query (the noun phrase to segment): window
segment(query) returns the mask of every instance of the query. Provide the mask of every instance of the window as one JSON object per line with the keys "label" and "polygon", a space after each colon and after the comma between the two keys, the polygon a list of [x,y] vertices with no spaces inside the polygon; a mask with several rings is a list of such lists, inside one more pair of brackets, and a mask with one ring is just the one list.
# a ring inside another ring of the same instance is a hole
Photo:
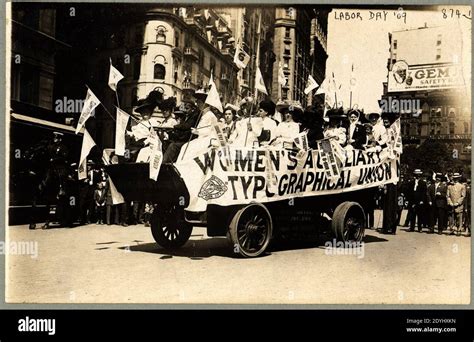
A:
{"label": "window", "polygon": [[449,108],[448,115],[448,117],[453,118],[456,116],[456,109],[454,108]]}
{"label": "window", "polygon": [[141,58],[141,56],[139,55],[134,57],[133,66],[133,78],[134,80],[138,80],[140,76]]}
{"label": "window", "polygon": [[397,49],[397,40],[394,40],[393,43],[393,48],[394,50]]}
{"label": "window", "polygon": [[154,66],[154,79],[158,79],[162,80],[165,79],[166,71],[166,69],[164,65],[157,63]]}
{"label": "window", "polygon": [[180,43],[179,45],[180,36],[178,32],[175,32],[175,47],[179,47]]}
{"label": "window", "polygon": [[34,29],[38,28],[39,22],[39,11],[35,10],[31,9],[33,10],[23,10],[13,11],[14,18],[18,21],[29,27]]}
{"label": "window", "polygon": [[288,89],[282,89],[282,99],[284,100],[288,98]]}
{"label": "window", "polygon": [[450,122],[449,125],[449,134],[455,134],[455,122]]}
{"label": "window", "polygon": [[216,68],[216,63],[214,59],[212,58],[210,58],[210,71],[213,72],[215,78],[216,71],[215,66]]}
{"label": "window", "polygon": [[282,60],[284,60],[283,68],[289,69],[290,60],[291,59],[286,57]]}
{"label": "window", "polygon": [[438,34],[437,39],[437,46],[440,46],[441,44],[442,35],[440,34]]}
{"label": "window", "polygon": [[432,107],[430,111],[430,116],[433,117],[441,117],[442,108],[440,107]]}
{"label": "window", "polygon": [[204,66],[204,51],[201,49],[199,49],[198,54],[199,59],[198,63],[199,61],[199,66]]}
{"label": "window", "polygon": [[436,60],[440,60],[441,58],[441,49],[437,49]]}
{"label": "window", "polygon": [[291,53],[291,46],[289,44],[285,44],[284,47],[284,54],[290,55]]}
{"label": "window", "polygon": [[20,75],[20,101],[32,104],[38,104],[39,94],[39,71],[37,68],[27,64],[26,64],[21,68]]}
{"label": "window", "polygon": [[291,29],[287,27],[285,29],[285,38],[291,38]]}
{"label": "window", "polygon": [[161,43],[166,43],[166,28],[163,26],[158,26],[156,29],[157,34],[156,35],[156,42]]}
{"label": "window", "polygon": [[469,134],[470,132],[469,122],[466,122],[465,120],[464,125],[464,132],[465,134]]}

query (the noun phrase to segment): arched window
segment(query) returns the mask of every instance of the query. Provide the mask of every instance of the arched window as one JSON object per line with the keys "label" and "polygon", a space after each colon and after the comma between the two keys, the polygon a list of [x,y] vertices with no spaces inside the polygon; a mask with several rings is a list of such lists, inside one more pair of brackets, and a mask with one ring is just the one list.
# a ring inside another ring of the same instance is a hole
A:
{"label": "arched window", "polygon": [[449,122],[449,134],[455,134],[455,122]]}
{"label": "arched window", "polygon": [[154,79],[161,79],[159,80],[165,79],[166,71],[165,65],[159,64],[158,63],[154,65]]}
{"label": "arched window", "polygon": [[157,34],[156,35],[156,42],[161,43],[166,43],[166,33],[167,31],[165,27],[163,26],[158,26],[156,29]]}

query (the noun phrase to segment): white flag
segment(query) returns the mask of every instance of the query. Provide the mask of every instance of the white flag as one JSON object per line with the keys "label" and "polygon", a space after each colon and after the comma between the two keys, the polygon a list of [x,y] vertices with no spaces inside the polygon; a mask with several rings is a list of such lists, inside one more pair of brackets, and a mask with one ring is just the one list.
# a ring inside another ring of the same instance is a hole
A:
{"label": "white flag", "polygon": [[279,66],[278,78],[278,82],[281,86],[285,86],[287,83],[287,79],[285,75],[280,61]]}
{"label": "white flag", "polygon": [[329,89],[327,89],[328,87],[328,82],[325,78],[319,87],[316,92],[316,95],[327,93]]}
{"label": "white flag", "polygon": [[255,79],[255,86],[257,90],[265,94],[266,95],[268,95],[268,93],[259,67],[257,67]]}
{"label": "white flag", "polygon": [[249,62],[250,61],[250,57],[241,46],[238,45],[236,48],[234,56],[234,62],[240,70],[241,69],[245,69]]}
{"label": "white flag", "polygon": [[124,78],[124,76],[112,65],[112,61],[110,59],[110,67],[108,84],[110,88],[114,91],[116,91],[118,82]]}
{"label": "white flag", "polygon": [[112,200],[112,204],[115,205],[123,203],[125,203],[124,197],[123,196],[116,188],[111,178],[111,177],[108,178],[109,184]]}
{"label": "white flag", "polygon": [[307,136],[307,132],[301,132],[303,133],[299,133],[294,139],[294,142],[296,146],[299,150],[302,150],[307,151],[309,148],[308,140]]}
{"label": "white flag", "polygon": [[96,145],[94,141],[88,132],[85,128],[83,139],[80,158],[79,162],[78,173],[78,178],[79,180],[84,179],[87,177],[87,157],[94,145],[95,146]]}
{"label": "white flag", "polygon": [[223,113],[223,108],[217,88],[213,80],[213,76],[211,72],[211,74],[209,84],[211,87],[206,99],[205,103],[210,105],[217,109],[222,113]]}
{"label": "white flag", "polygon": [[163,160],[162,145],[160,140],[155,130],[152,127],[150,130],[150,134],[148,138],[150,142],[150,146],[151,152],[149,166],[149,178],[153,180],[157,181],[158,176],[161,166]]}
{"label": "white flag", "polygon": [[115,147],[115,154],[120,156],[124,156],[125,152],[125,133],[129,118],[130,118],[129,114],[125,112],[119,108],[117,108],[116,113],[116,124]]}
{"label": "white flag", "polygon": [[75,133],[77,134],[85,124],[87,120],[91,115],[93,110],[100,104],[100,102],[93,92],[89,89],[88,89],[86,97],[76,129]]}
{"label": "white flag", "polygon": [[318,85],[314,78],[310,75],[309,75],[306,88],[304,89],[304,93],[307,95],[313,90],[317,88],[318,86]]}

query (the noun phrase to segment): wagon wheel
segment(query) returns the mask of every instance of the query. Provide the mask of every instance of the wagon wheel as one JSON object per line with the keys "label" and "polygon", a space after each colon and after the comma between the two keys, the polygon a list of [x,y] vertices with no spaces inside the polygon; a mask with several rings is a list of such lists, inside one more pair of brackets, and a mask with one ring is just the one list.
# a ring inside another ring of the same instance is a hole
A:
{"label": "wagon wheel", "polygon": [[270,213],[268,211],[265,206],[256,203],[252,203],[241,209],[235,214],[230,225],[230,239],[234,247],[237,248],[241,256],[248,257],[256,257],[262,254],[266,249],[272,236],[273,227]]}
{"label": "wagon wheel", "polygon": [[339,241],[348,242],[359,242],[364,238],[365,224],[365,214],[363,209],[357,202],[343,202],[337,206],[334,212],[332,222],[332,229]]}
{"label": "wagon wheel", "polygon": [[160,246],[166,249],[176,249],[184,245],[188,240],[192,232],[192,225],[188,223],[184,220],[184,212],[182,208],[169,207],[165,208],[156,208],[150,221],[151,231],[154,239]]}

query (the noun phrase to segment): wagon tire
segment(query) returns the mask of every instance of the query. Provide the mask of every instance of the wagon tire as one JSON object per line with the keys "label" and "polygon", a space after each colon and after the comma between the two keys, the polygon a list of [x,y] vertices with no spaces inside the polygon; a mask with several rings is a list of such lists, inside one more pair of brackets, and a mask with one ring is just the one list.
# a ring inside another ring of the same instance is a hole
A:
{"label": "wagon tire", "polygon": [[257,203],[252,203],[237,211],[230,224],[229,231],[229,237],[235,252],[239,253],[242,257],[257,257],[264,253],[268,246],[272,237],[273,227],[271,216],[268,210],[264,205]]}
{"label": "wagon tire", "polygon": [[167,208],[160,210],[155,210],[150,221],[151,230],[154,240],[163,248],[171,250],[179,248],[183,246],[187,242],[191,235],[193,226],[184,220],[184,212],[182,209],[174,208]]}
{"label": "wagon tire", "polygon": [[363,240],[365,229],[365,214],[363,208],[357,202],[343,202],[336,207],[332,219],[332,229],[338,241],[349,242],[359,242]]}

